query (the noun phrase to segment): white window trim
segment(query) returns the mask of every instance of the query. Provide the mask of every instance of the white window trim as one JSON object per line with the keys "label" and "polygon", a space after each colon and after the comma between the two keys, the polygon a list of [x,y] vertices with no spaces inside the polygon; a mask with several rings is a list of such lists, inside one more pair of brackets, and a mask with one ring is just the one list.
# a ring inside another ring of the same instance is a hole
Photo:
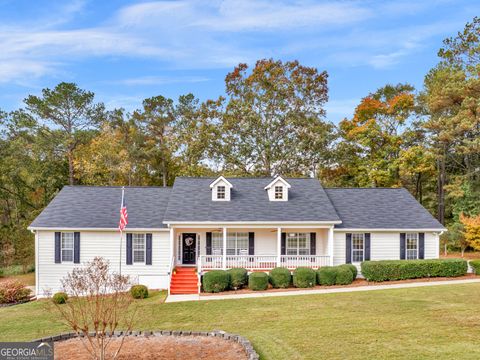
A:
{"label": "white window trim", "polygon": [[[410,232],[405,234],[405,259],[408,260],[414,260],[419,259],[419,233],[414,232]],[[415,235],[415,249],[410,249],[410,251],[415,251],[415,256],[416,257],[412,258],[408,256],[409,250],[408,248],[409,234],[410,236]]]}
{"label": "white window trim", "polygon": [[[311,234],[302,232],[290,233],[286,232],[286,237],[285,252],[286,256],[309,256],[311,253],[311,244],[310,242],[311,238]],[[306,241],[306,247],[299,247],[299,239],[300,235],[305,235]],[[296,240],[296,247],[289,247],[289,239],[293,238],[297,239]],[[303,250],[307,250],[309,254],[299,254],[299,253],[301,249]],[[289,250],[295,250],[297,254],[289,254]],[[291,234],[296,234],[292,237]]]}
{"label": "white window trim", "polygon": [[[226,186],[224,185],[219,185],[216,187],[217,195],[216,199],[220,201],[221,200],[225,200],[226,198]],[[220,196],[221,195],[223,196]]]}
{"label": "white window trim", "polygon": [[[284,186],[280,185],[275,185],[274,190],[274,199],[277,200],[282,200],[284,199],[284,195],[285,189],[284,191]],[[280,195],[278,198],[277,195]]]}
{"label": "white window trim", "polygon": [[[146,233],[133,233],[132,236],[132,263],[135,264],[145,264],[146,262]],[[143,240],[143,260],[141,261],[136,261],[135,258],[135,252],[140,252],[140,250],[136,250],[135,247],[135,240],[139,240],[138,236],[142,236],[144,238],[140,240]],[[137,236],[137,239],[134,238]]]}
{"label": "white window trim", "polygon": [[[247,232],[228,232],[227,235],[227,247],[226,251],[228,256],[236,255],[248,255],[249,247],[249,233]],[[239,234],[246,234],[246,247],[240,247],[238,246],[239,240]],[[234,244],[235,244],[233,248],[229,246],[229,241],[230,243],[233,239]],[[234,250],[235,254],[228,254],[228,250]],[[242,254],[242,249],[244,253]]]}
{"label": "white window trim", "polygon": [[[358,264],[365,260],[365,234],[363,233],[352,233],[351,235],[352,237],[351,242],[352,240],[351,249],[351,259],[352,263]],[[362,250],[361,248],[362,254],[362,259],[363,260],[359,261],[354,260],[354,251],[359,251],[361,251],[357,249],[357,250],[354,249],[354,236],[357,236],[360,235],[362,236]]]}
{"label": "white window trim", "polygon": [[[61,263],[73,263],[74,261],[74,247],[75,249],[74,240],[74,232],[61,232],[61,246],[60,244]],[[72,244],[71,248],[64,247],[64,235],[67,235],[65,234],[71,235],[71,240],[72,240],[71,244]],[[64,250],[69,251],[70,249],[72,253],[72,257],[71,260],[65,260],[64,257],[63,252]]]}

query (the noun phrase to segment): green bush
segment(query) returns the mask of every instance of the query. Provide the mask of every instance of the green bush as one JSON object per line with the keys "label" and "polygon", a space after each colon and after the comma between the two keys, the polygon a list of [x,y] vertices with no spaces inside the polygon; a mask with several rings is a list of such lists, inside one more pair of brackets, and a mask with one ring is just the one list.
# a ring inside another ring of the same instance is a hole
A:
{"label": "green bush", "polygon": [[248,273],[246,269],[242,268],[233,268],[228,270],[228,272],[230,276],[230,287],[233,289],[240,289],[245,286],[248,282]]}
{"label": "green bush", "polygon": [[310,268],[302,267],[296,268],[293,274],[293,283],[295,287],[300,288],[304,288],[311,287],[315,286],[316,282],[316,275],[314,270]]}
{"label": "green bush", "polygon": [[0,278],[3,277],[4,273],[3,269],[0,269]]}
{"label": "green bush", "polygon": [[254,272],[249,275],[248,285],[250,289],[255,291],[266,290],[268,287],[268,280],[269,278],[267,274],[263,272]]}
{"label": "green bush", "polygon": [[343,265],[339,265],[338,268],[346,268],[348,269],[352,272],[353,278],[354,281],[357,277],[358,273],[357,267],[355,265],[351,264],[341,264]]}
{"label": "green bush", "polygon": [[141,299],[148,298],[148,288],[144,285],[135,285],[131,287],[130,292],[133,298],[136,299]]}
{"label": "green bush", "polygon": [[270,282],[274,288],[287,288],[290,286],[292,277],[290,272],[287,268],[279,267],[278,267],[271,270],[269,278],[270,278]]}
{"label": "green bush", "polygon": [[366,261],[362,262],[361,267],[362,275],[369,281],[388,281],[430,277],[454,277],[466,275],[467,270],[467,262],[462,259],[432,259],[430,260],[394,260],[372,261]]}
{"label": "green bush", "polygon": [[65,304],[68,299],[68,295],[64,292],[58,292],[53,295],[52,300],[55,304]]}
{"label": "green bush", "polygon": [[224,291],[228,289],[230,284],[230,275],[227,271],[221,270],[214,270],[206,272],[202,279],[203,286],[203,290],[206,292],[215,293]]}
{"label": "green bush", "polygon": [[480,275],[480,260],[473,260],[469,261],[470,266],[472,267],[473,271],[476,275]]}
{"label": "green bush", "polygon": [[318,269],[316,273],[317,277],[317,284],[324,286],[328,286],[335,285],[336,281],[336,277],[338,268],[336,267],[326,266]]}
{"label": "green bush", "polygon": [[342,265],[337,267],[336,272],[337,270],[335,284],[338,285],[347,285],[352,283],[353,281],[353,274],[351,268]]}
{"label": "green bush", "polygon": [[7,304],[28,301],[30,298],[31,290],[22,283],[18,281],[14,280],[8,280],[1,283],[0,286],[0,304]]}

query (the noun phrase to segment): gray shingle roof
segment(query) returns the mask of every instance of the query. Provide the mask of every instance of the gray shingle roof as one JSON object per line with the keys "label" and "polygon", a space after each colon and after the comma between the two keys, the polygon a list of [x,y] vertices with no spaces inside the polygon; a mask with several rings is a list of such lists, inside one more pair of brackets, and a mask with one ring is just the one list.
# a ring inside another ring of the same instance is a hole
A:
{"label": "gray shingle roof", "polygon": [[380,229],[445,229],[425,208],[418,203],[415,199],[406,189],[399,188],[328,188],[325,190],[333,204],[338,214],[342,220],[342,224],[336,225],[336,228]]}
{"label": "gray shingle roof", "polygon": [[[121,203],[121,187],[65,186],[42,212],[32,223],[30,227],[71,228],[117,228],[119,220],[119,211]],[[171,188],[149,187],[125,187],[125,197],[129,218],[128,228],[159,228],[166,227],[163,223],[163,215],[167,206]]]}
{"label": "gray shingle roof", "polygon": [[287,202],[273,202],[268,200],[268,195],[264,187],[271,182],[273,178],[226,178],[232,184],[231,201],[220,202],[212,200],[210,185],[216,178],[192,178],[180,177],[176,179],[164,219],[166,221],[188,221],[197,222],[210,221],[214,222],[255,221],[336,221],[340,220],[319,181],[315,179],[284,179],[290,183],[289,198]]}

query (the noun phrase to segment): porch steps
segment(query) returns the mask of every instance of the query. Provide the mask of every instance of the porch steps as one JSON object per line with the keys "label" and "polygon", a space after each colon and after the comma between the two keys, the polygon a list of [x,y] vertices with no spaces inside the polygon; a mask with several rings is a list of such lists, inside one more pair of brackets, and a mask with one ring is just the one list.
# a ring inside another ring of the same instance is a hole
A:
{"label": "porch steps", "polygon": [[179,294],[198,294],[198,279],[197,274],[195,268],[185,267],[176,267],[175,272],[172,276],[171,280],[170,289],[170,294],[174,295]]}

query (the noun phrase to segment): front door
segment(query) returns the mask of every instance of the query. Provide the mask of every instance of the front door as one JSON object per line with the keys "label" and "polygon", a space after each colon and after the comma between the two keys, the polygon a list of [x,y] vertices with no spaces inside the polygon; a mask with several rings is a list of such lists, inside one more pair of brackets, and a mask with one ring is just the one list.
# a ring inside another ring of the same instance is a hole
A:
{"label": "front door", "polygon": [[182,263],[185,264],[196,264],[196,234],[194,233],[183,233],[182,236],[182,246],[183,250],[182,252],[183,256],[183,260]]}

